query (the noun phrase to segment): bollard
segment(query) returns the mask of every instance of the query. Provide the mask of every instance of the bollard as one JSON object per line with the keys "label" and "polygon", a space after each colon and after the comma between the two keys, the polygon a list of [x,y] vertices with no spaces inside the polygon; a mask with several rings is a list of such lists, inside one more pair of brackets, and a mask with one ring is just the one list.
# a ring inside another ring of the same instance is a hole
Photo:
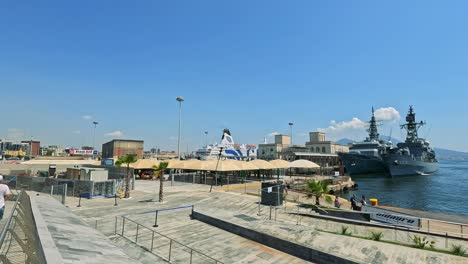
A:
{"label": "bollard", "polygon": [[136,233],[135,239],[135,243],[137,244],[138,238],[139,228],[139,224],[137,224]]}
{"label": "bollard", "polygon": [[169,252],[169,256],[168,259],[170,263],[171,257],[172,245],[172,241],[174,240],[170,239]]}
{"label": "bollard", "polygon": [[271,218],[272,214],[272,206],[270,206],[269,220],[273,219]]}
{"label": "bollard", "polygon": [[118,206],[117,201],[117,191],[114,196],[115,201],[114,206]]}
{"label": "bollard", "polygon": [[446,233],[445,236],[445,248],[448,248],[448,233]]}
{"label": "bollard", "polygon": [[117,233],[117,222],[118,220],[116,215],[115,220],[114,235],[118,234]]}
{"label": "bollard", "polygon": [[77,207],[81,207],[81,194],[79,194],[79,205],[78,203]]}
{"label": "bollard", "polygon": [[154,240],[154,232],[155,234],[154,230],[152,233],[151,248],[150,252],[154,251],[153,250]]}
{"label": "bollard", "polygon": [[155,222],[153,226],[154,227],[158,227],[157,222],[158,215],[158,211],[156,211],[155,214]]}

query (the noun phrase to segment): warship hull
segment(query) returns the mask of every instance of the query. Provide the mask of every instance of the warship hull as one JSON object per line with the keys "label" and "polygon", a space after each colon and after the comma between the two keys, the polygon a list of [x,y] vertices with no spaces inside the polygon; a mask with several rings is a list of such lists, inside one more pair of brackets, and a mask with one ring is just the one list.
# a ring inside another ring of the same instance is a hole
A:
{"label": "warship hull", "polygon": [[346,170],[349,175],[355,175],[374,174],[383,173],[388,174],[388,167],[386,163],[381,158],[373,156],[369,156],[360,154],[352,153],[338,153],[339,157],[345,166]]}
{"label": "warship hull", "polygon": [[[389,164],[390,176],[399,176],[422,175],[429,175],[434,173],[438,171],[439,167],[438,162],[430,162],[414,160],[409,157],[399,157],[395,163],[395,161]],[[390,160],[395,160],[394,158]]]}

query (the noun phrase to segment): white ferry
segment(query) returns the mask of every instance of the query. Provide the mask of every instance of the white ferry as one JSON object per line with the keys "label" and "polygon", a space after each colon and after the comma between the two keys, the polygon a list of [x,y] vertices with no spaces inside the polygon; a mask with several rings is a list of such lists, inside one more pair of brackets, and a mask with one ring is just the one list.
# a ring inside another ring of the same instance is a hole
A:
{"label": "white ferry", "polygon": [[221,150],[221,159],[249,160],[257,159],[257,149],[256,145],[250,144],[236,144],[233,139],[229,130],[230,129],[224,129],[220,144],[215,143],[204,147],[199,149],[195,153],[195,158],[202,160],[215,160],[219,158]]}

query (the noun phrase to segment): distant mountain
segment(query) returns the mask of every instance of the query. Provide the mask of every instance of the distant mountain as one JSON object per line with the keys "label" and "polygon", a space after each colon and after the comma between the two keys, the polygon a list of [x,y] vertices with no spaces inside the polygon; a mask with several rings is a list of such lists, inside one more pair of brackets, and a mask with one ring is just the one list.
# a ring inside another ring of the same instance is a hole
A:
{"label": "distant mountain", "polygon": [[446,149],[438,148],[434,148],[436,155],[439,160],[468,160],[468,153],[466,152],[455,151]]}
{"label": "distant mountain", "polygon": [[346,145],[350,144],[354,142],[353,140],[346,138],[342,138],[344,139],[341,139],[335,142],[338,144],[342,145]]}
{"label": "distant mountain", "polygon": [[[436,153],[436,157],[440,160],[468,160],[468,152],[464,152],[456,151],[440,148],[434,148],[434,149]],[[338,144],[343,145],[348,145],[356,141],[347,138],[343,138],[335,142]],[[390,141],[395,145],[401,142],[400,140],[394,138],[390,138]],[[382,141],[383,140],[388,141],[389,137],[387,136],[381,136]]]}

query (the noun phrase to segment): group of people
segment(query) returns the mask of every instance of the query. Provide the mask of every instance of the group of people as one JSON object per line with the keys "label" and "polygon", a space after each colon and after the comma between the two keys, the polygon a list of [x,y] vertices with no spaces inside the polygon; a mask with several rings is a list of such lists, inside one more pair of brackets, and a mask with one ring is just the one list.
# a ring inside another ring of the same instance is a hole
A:
{"label": "group of people", "polygon": [[[353,195],[350,199],[351,205],[351,209],[353,209],[355,211],[361,211],[363,206],[366,206],[367,204],[366,198],[365,195],[362,195],[362,197],[360,201],[361,206],[358,205],[357,199],[355,195],[353,193]],[[341,206],[341,204],[338,196],[335,196],[334,205],[336,208],[340,208]]]}

